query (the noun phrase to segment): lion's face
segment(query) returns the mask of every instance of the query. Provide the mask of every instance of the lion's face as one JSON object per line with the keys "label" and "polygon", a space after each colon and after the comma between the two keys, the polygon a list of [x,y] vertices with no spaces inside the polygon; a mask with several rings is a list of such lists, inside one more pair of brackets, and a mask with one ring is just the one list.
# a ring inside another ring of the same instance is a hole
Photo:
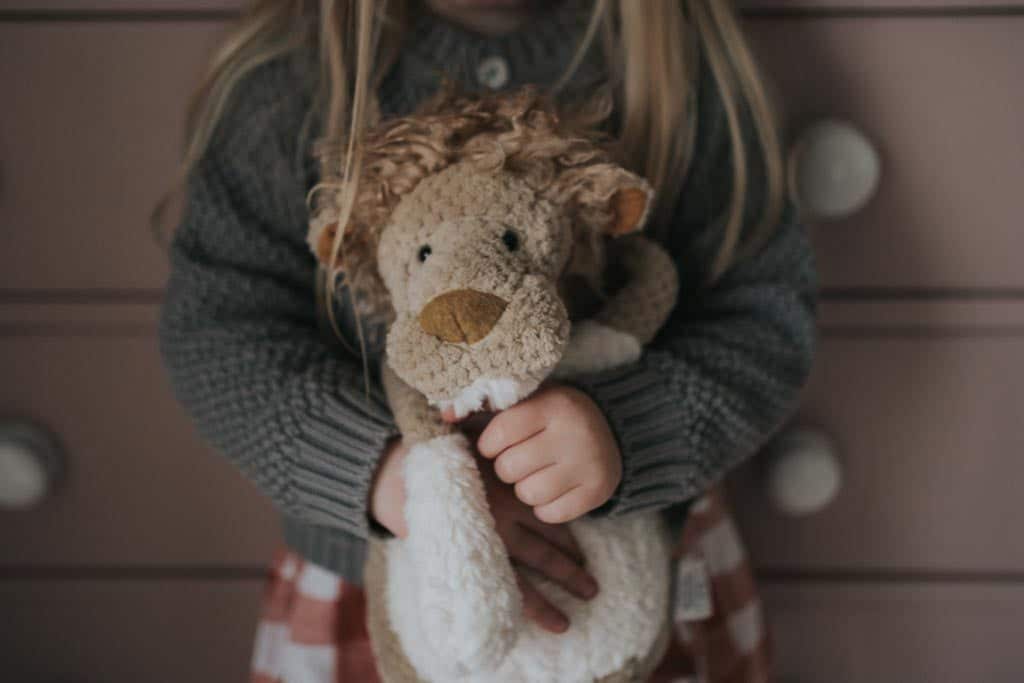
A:
{"label": "lion's face", "polygon": [[569,318],[555,286],[568,259],[572,240],[570,218],[564,209],[539,196],[521,180],[507,172],[482,173],[468,164],[456,164],[426,179],[400,201],[382,233],[378,250],[378,265],[397,317],[388,334],[388,363],[402,379],[427,396],[430,401],[460,417],[485,406],[497,409],[508,407],[532,391],[558,363],[569,335]]}

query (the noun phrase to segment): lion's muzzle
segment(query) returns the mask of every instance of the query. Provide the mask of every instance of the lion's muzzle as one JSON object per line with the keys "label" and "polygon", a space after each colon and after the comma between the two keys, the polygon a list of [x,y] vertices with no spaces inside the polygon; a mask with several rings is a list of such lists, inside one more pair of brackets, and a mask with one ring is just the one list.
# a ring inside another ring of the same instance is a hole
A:
{"label": "lion's muzzle", "polygon": [[471,289],[458,289],[441,294],[428,302],[418,316],[418,321],[425,332],[447,342],[472,344],[486,337],[495,326],[508,305],[506,301],[495,295]]}

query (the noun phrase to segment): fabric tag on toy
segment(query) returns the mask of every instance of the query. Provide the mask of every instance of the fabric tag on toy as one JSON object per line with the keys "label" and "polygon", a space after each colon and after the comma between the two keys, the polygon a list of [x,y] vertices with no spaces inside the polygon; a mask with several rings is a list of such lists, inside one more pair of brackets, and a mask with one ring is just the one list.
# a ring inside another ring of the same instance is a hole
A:
{"label": "fabric tag on toy", "polygon": [[714,610],[712,599],[710,578],[704,562],[698,558],[686,557],[680,561],[677,568],[676,603],[675,615],[676,621],[696,621],[706,619],[712,616]]}

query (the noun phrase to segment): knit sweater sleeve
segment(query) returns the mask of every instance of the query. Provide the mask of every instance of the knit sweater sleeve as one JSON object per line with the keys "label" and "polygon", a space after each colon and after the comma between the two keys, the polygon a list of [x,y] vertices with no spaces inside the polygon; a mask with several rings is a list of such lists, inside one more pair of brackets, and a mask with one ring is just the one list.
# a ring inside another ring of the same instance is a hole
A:
{"label": "knit sweater sleeve", "polygon": [[[734,265],[714,286],[701,286],[719,243],[715,220],[728,206],[731,183],[731,147],[720,100],[705,71],[698,106],[698,136],[692,170],[679,198],[668,244],[680,271],[680,301],[661,333],[637,363],[615,370],[582,378],[576,382],[603,410],[618,440],[623,458],[623,479],[612,499],[598,513],[614,514],[661,509],[694,500],[755,450],[790,413],[809,372],[816,343],[815,307],[816,271],[806,233],[792,204],[788,204],[772,236],[757,253]],[[758,222],[765,192],[763,161],[757,155],[753,128],[748,126],[746,143],[754,156],[744,229]]]}
{"label": "knit sweater sleeve", "polygon": [[160,347],[176,395],[191,415],[202,437],[233,460],[283,512],[310,523],[328,525],[360,537],[368,536],[367,500],[372,474],[383,447],[396,430],[379,386],[373,385],[367,395],[360,361],[339,354],[319,334],[316,323],[314,261],[305,243],[307,181],[297,139],[306,109],[286,71],[276,64],[248,79],[219,125],[208,151],[189,177],[185,215],[171,244],[171,273],[160,317]]}

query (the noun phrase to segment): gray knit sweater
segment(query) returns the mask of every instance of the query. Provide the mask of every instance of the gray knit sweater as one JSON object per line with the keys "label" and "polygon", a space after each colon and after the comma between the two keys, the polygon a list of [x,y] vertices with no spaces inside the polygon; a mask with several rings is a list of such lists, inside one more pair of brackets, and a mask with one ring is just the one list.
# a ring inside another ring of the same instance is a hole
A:
{"label": "gray knit sweater", "polygon": [[[207,152],[189,179],[187,209],[171,248],[172,269],[160,320],[160,347],[175,390],[205,438],[236,463],[282,511],[287,543],[302,555],[352,581],[359,581],[370,523],[366,508],[371,478],[384,445],[397,432],[378,384],[366,396],[360,360],[331,343],[318,329],[314,294],[315,264],[305,241],[307,225],[306,193],[319,178],[307,139],[299,139],[312,99],[316,70],[311,51],[300,51],[264,65],[243,81]],[[688,503],[751,453],[789,413],[808,372],[815,344],[813,263],[805,232],[790,206],[772,239],[756,256],[737,265],[711,289],[700,287],[716,246],[712,220],[729,202],[730,148],[720,100],[707,71],[702,69],[698,103],[698,130],[694,165],[678,196],[677,216],[666,244],[676,258],[683,286],[681,301],[668,325],[638,363],[576,382],[602,408],[620,444],[625,472],[619,489],[598,514],[618,515],[646,509],[661,509],[678,526]],[[414,20],[405,50],[379,92],[384,115],[407,113],[435,89],[442,74],[472,86],[552,82],[569,60],[583,25],[578,15],[561,8],[523,31],[497,38],[479,36],[425,13]],[[763,199],[762,165],[756,163],[747,221],[755,221]],[[604,70],[592,56],[574,83],[586,89]]]}

